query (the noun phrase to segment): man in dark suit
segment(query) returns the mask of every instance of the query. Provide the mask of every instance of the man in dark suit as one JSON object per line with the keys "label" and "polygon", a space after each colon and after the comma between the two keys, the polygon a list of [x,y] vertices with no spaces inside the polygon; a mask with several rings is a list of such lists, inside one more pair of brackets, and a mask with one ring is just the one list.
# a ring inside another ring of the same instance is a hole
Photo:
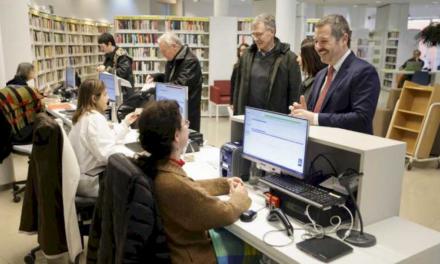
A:
{"label": "man in dark suit", "polygon": [[337,127],[369,134],[373,133],[372,123],[378,100],[380,89],[380,82],[377,72],[373,66],[364,60],[357,58],[349,48],[350,44],[351,31],[345,18],[340,15],[328,15],[320,20],[315,27],[315,48],[319,55],[322,62],[329,65],[320,71],[316,76],[310,97],[306,105],[304,97],[300,97],[300,103],[295,102],[290,108],[292,115],[308,119],[312,125],[316,125]]}

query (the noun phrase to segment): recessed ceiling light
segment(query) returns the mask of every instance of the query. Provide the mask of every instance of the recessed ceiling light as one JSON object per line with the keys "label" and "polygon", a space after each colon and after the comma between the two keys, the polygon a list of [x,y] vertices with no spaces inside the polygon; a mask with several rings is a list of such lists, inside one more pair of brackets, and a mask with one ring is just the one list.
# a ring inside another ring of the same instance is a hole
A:
{"label": "recessed ceiling light", "polygon": [[432,4],[439,4],[439,2],[437,1],[433,1]]}
{"label": "recessed ceiling light", "polygon": [[382,1],[376,1],[377,5],[378,4],[382,3]]}

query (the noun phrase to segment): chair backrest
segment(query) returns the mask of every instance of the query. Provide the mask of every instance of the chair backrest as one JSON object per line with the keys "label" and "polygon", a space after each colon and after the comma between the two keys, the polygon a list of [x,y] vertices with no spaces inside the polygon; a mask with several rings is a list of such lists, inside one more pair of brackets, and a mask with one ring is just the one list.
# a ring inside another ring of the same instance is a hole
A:
{"label": "chair backrest", "polygon": [[[105,175],[105,180],[104,189],[99,193],[103,195],[104,202],[102,208],[98,208],[102,213],[101,227],[102,227],[99,245],[99,250],[98,263],[112,263],[113,260],[117,263],[160,263],[169,258],[168,251],[153,193],[152,185],[152,181],[132,160],[121,154],[114,154],[109,158]],[[99,188],[103,188],[102,184]]]}
{"label": "chair backrest", "polygon": [[411,80],[413,82],[422,85],[429,85],[430,83],[430,74],[429,72],[421,71],[416,71],[412,77]]}
{"label": "chair backrest", "polygon": [[58,124],[52,119],[44,114],[39,114],[35,120],[35,127],[33,135],[33,145],[29,165],[28,175],[21,218],[20,230],[29,232],[38,231],[39,243],[43,251],[47,255],[57,255],[65,252],[67,248],[67,243],[65,234],[64,217],[60,217],[63,213],[62,181],[61,168],[63,141],[61,130]]}
{"label": "chair backrest", "polygon": [[0,89],[0,109],[11,127],[14,135],[19,141],[25,138],[30,138],[32,134],[32,125],[35,120],[36,116],[42,109],[42,105],[40,100],[42,97],[33,89],[27,86],[11,85],[4,88]]}
{"label": "chair backrest", "polygon": [[216,87],[218,87],[222,96],[230,95],[231,91],[231,84],[230,80],[215,80],[213,85]]}

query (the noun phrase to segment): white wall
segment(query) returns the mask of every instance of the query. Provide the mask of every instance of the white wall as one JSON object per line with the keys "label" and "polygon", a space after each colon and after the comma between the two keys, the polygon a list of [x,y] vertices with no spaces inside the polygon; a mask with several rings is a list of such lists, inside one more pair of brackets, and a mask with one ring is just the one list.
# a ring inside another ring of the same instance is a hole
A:
{"label": "white wall", "polygon": [[253,16],[255,16],[259,14],[264,13],[275,15],[276,9],[276,1],[274,0],[254,0],[253,3],[252,8]]}
{"label": "white wall", "polygon": [[213,2],[212,0],[195,2],[192,0],[182,0],[184,1],[183,6],[184,11],[183,12],[184,16],[203,17],[209,17],[214,15],[213,11],[214,7]]}
{"label": "white wall", "polygon": [[[3,51],[3,47],[0,47],[0,87],[2,87],[8,80],[6,79],[5,72],[5,68]],[[0,29],[0,45],[2,45],[2,37],[1,26]]]}
{"label": "white wall", "polygon": [[421,5],[411,4],[409,8],[409,16],[413,18],[414,17],[418,17],[422,18],[429,17],[440,17],[440,5],[435,5],[431,4],[427,5]]}
{"label": "white wall", "polygon": [[87,18],[112,21],[114,16],[121,15],[146,15],[150,14],[150,0],[30,0],[29,3],[38,5],[39,6],[45,6],[52,5],[54,9],[54,13],[57,15],[68,17]]}
{"label": "white wall", "polygon": [[[9,0],[0,0],[0,26],[1,36],[0,49],[2,49],[3,57],[3,64],[0,59],[1,66],[0,72],[4,72],[4,79],[11,79],[15,74],[18,64],[22,62],[32,62],[31,43],[29,28],[28,8],[26,1],[14,1],[13,5]],[[5,85],[2,82],[0,86]]]}

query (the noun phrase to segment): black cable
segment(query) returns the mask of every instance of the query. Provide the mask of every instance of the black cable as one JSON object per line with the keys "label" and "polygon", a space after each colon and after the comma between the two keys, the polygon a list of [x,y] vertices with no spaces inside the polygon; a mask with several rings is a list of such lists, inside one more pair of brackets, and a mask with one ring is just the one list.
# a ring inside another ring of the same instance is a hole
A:
{"label": "black cable", "polygon": [[330,166],[332,168],[334,175],[332,176],[337,176],[338,174],[336,169],[330,160],[323,154],[318,154],[312,161],[310,166],[309,169],[309,175],[311,175],[311,169],[314,168],[314,163],[320,158],[322,158],[327,161],[327,162]]}
{"label": "black cable", "polygon": [[349,186],[349,182],[347,181],[341,181],[339,180],[343,177],[345,177],[351,174],[356,174],[354,175],[359,176],[363,175],[363,174],[352,168],[348,168],[338,177],[339,182],[346,190],[349,195],[349,196],[353,203],[354,207],[357,212],[359,218],[360,224],[360,233],[362,236],[363,232],[363,220],[361,215],[360,210],[354,197],[353,193],[350,188]]}

